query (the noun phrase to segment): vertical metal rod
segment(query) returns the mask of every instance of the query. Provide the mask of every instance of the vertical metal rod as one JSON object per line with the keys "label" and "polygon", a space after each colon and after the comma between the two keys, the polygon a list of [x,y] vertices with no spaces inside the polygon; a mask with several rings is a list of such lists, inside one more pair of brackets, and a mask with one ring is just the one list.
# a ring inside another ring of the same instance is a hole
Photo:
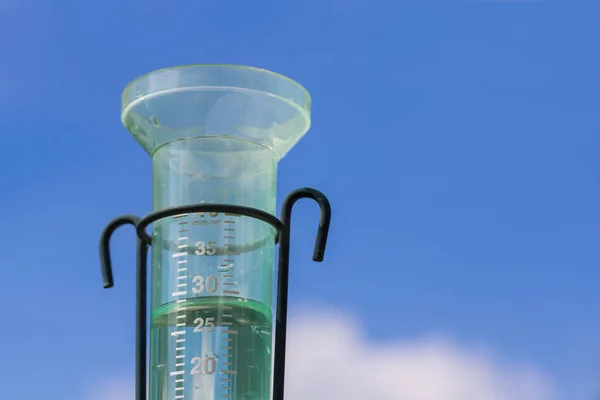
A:
{"label": "vertical metal rod", "polygon": [[290,226],[284,222],[285,226],[280,232],[280,243],[278,267],[277,301],[276,318],[274,361],[273,400],[283,400],[284,394],[285,365],[286,351],[287,317],[288,296],[289,266]]}
{"label": "vertical metal rod", "polygon": [[284,400],[286,347],[287,321],[289,274],[289,260],[291,229],[291,214],[294,203],[303,198],[310,198],[316,201],[320,207],[320,221],[313,256],[314,261],[319,262],[323,260],[331,218],[331,210],[329,202],[324,194],[314,189],[304,188],[292,192],[286,198],[282,206],[281,219],[284,227],[280,232],[280,245],[278,269],[277,305],[276,316],[274,367],[273,400]]}
{"label": "vertical metal rod", "polygon": [[146,323],[147,295],[147,259],[148,245],[142,240],[138,238],[137,243],[137,266],[136,279],[137,283],[136,292],[136,387],[135,396],[136,400],[147,400],[147,388],[146,375],[147,371],[146,364],[146,344],[147,346]]}

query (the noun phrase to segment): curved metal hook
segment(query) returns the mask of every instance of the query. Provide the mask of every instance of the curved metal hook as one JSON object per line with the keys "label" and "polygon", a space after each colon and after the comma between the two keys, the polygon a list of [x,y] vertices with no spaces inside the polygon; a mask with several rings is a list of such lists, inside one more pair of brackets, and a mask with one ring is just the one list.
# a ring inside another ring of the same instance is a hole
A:
{"label": "curved metal hook", "polygon": [[288,233],[291,229],[291,214],[293,206],[297,201],[303,198],[310,198],[316,201],[320,207],[320,220],[313,255],[313,259],[315,262],[319,262],[323,261],[326,245],[330,225],[331,215],[331,209],[329,201],[323,193],[317,190],[309,188],[302,188],[294,191],[289,194],[284,201],[281,214],[281,222],[287,227]]}
{"label": "curved metal hook", "polygon": [[286,355],[287,318],[288,298],[289,268],[290,237],[291,233],[291,214],[293,206],[297,201],[303,198],[310,198],[316,201],[320,207],[320,222],[314,249],[313,260],[319,262],[323,261],[331,217],[331,208],[328,200],[323,193],[317,190],[308,188],[301,188],[290,193],[283,202],[281,214],[281,221],[285,227],[280,232],[280,245],[278,269],[278,280],[274,362],[273,400],[284,400],[285,359]]}
{"label": "curved metal hook", "polygon": [[122,215],[112,220],[101,233],[100,246],[100,258],[103,281],[103,287],[108,288],[113,287],[114,284],[112,270],[112,264],[110,254],[110,239],[115,230],[124,225],[129,224],[135,227],[138,223],[139,219],[136,215]]}
{"label": "curved metal hook", "polygon": [[[147,255],[148,245],[138,236],[137,243],[136,299],[136,375],[135,400],[146,400],[146,395],[147,391],[146,384],[146,303],[147,288],[146,286],[147,274]],[[100,246],[100,259],[104,284],[104,288],[109,288],[114,285],[110,252],[110,239],[115,230],[123,225],[130,224],[137,228],[140,218],[134,215],[124,215],[114,219],[106,226],[101,235]]]}

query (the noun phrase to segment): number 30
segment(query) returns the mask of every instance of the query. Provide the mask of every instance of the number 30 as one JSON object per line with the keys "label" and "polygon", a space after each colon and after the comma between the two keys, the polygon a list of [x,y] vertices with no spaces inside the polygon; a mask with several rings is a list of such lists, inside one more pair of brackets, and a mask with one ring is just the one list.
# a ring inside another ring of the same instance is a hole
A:
{"label": "number 30", "polygon": [[217,277],[213,276],[208,276],[205,280],[202,276],[198,275],[193,278],[193,282],[196,286],[192,288],[193,294],[198,294],[202,293],[205,288],[208,293],[214,293],[218,288],[218,281]]}

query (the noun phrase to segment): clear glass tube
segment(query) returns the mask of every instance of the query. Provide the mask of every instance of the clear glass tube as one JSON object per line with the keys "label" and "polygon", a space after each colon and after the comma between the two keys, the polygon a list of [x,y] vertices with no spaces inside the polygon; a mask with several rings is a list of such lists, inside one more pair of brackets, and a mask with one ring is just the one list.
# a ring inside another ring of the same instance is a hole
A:
{"label": "clear glass tube", "polygon": [[[275,231],[270,225],[252,218],[214,212],[178,215],[153,223],[152,240],[150,363],[150,400],[198,399],[265,400],[271,397],[273,331],[272,318]],[[308,131],[310,98],[302,87],[289,79],[267,71],[247,67],[195,65],[156,71],[132,82],[123,93],[123,121],[127,128],[153,157],[153,210],[170,206],[199,203],[222,203],[254,207],[275,215],[276,162]]]}

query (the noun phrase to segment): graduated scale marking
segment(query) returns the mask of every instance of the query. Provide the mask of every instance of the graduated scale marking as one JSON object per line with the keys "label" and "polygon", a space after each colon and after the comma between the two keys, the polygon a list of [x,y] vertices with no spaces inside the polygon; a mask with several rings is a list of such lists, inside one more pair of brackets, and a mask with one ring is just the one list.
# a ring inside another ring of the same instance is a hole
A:
{"label": "graduated scale marking", "polygon": [[[176,317],[176,326],[175,331],[170,334],[174,337],[177,344],[175,355],[175,370],[170,372],[170,376],[175,378],[174,399],[185,399],[185,360],[186,356],[185,352],[186,348],[184,345],[186,340],[185,338],[187,321],[186,307],[179,307]],[[187,221],[183,220],[178,222],[180,235],[177,239],[179,252],[174,254],[172,259],[176,259],[177,272],[176,287],[177,290],[172,293],[173,298],[187,295],[187,290],[180,290],[187,287],[187,270],[186,265],[188,261],[187,256],[188,241],[189,237],[186,234],[188,230],[186,229]],[[178,220],[184,216],[173,216],[173,220]],[[184,299],[178,298],[177,303]]]}
{"label": "graduated scale marking", "polygon": [[[193,295],[218,295],[219,281],[222,281],[222,293],[226,295],[240,295],[240,291],[236,289],[234,261],[230,256],[241,254],[227,249],[236,246],[229,241],[235,240],[235,219],[241,217],[237,214],[225,213],[227,227],[223,237],[224,257],[223,262],[217,266],[217,270],[221,275],[220,279],[214,275],[204,277],[200,275],[193,276],[190,283],[187,264],[190,256],[208,256],[217,255],[217,242],[200,240],[190,247],[188,234],[190,222],[192,227],[217,226],[224,222],[220,219],[214,219],[220,214],[216,212],[209,213],[193,213],[192,217],[197,216],[201,218],[208,214],[212,219],[204,219],[188,221],[190,214],[182,214],[174,216],[172,220],[178,222],[180,235],[177,239],[177,251],[172,254],[177,273],[172,295],[176,299],[176,303],[184,303],[189,293],[188,284],[190,284]],[[186,365],[186,328],[190,323],[187,319],[186,307],[179,307],[177,311],[175,328],[171,334],[175,341],[175,369],[168,374],[175,378],[174,399],[185,399]],[[230,328],[234,323],[233,306],[220,306],[221,315],[216,317],[223,328],[222,332],[224,344],[221,348],[224,359],[230,359],[234,350],[232,337],[238,334],[238,330]],[[199,357],[195,356],[190,359],[193,366],[190,371],[191,375],[200,374],[211,375],[217,370],[217,362],[215,357]],[[220,361],[222,368],[220,372],[222,376],[220,388],[225,391],[220,397],[230,397],[232,380],[227,376],[237,375],[237,370],[232,367],[232,361]],[[215,329],[215,318],[196,318],[194,322],[194,333],[211,332]],[[189,251],[192,246],[193,251]]]}

